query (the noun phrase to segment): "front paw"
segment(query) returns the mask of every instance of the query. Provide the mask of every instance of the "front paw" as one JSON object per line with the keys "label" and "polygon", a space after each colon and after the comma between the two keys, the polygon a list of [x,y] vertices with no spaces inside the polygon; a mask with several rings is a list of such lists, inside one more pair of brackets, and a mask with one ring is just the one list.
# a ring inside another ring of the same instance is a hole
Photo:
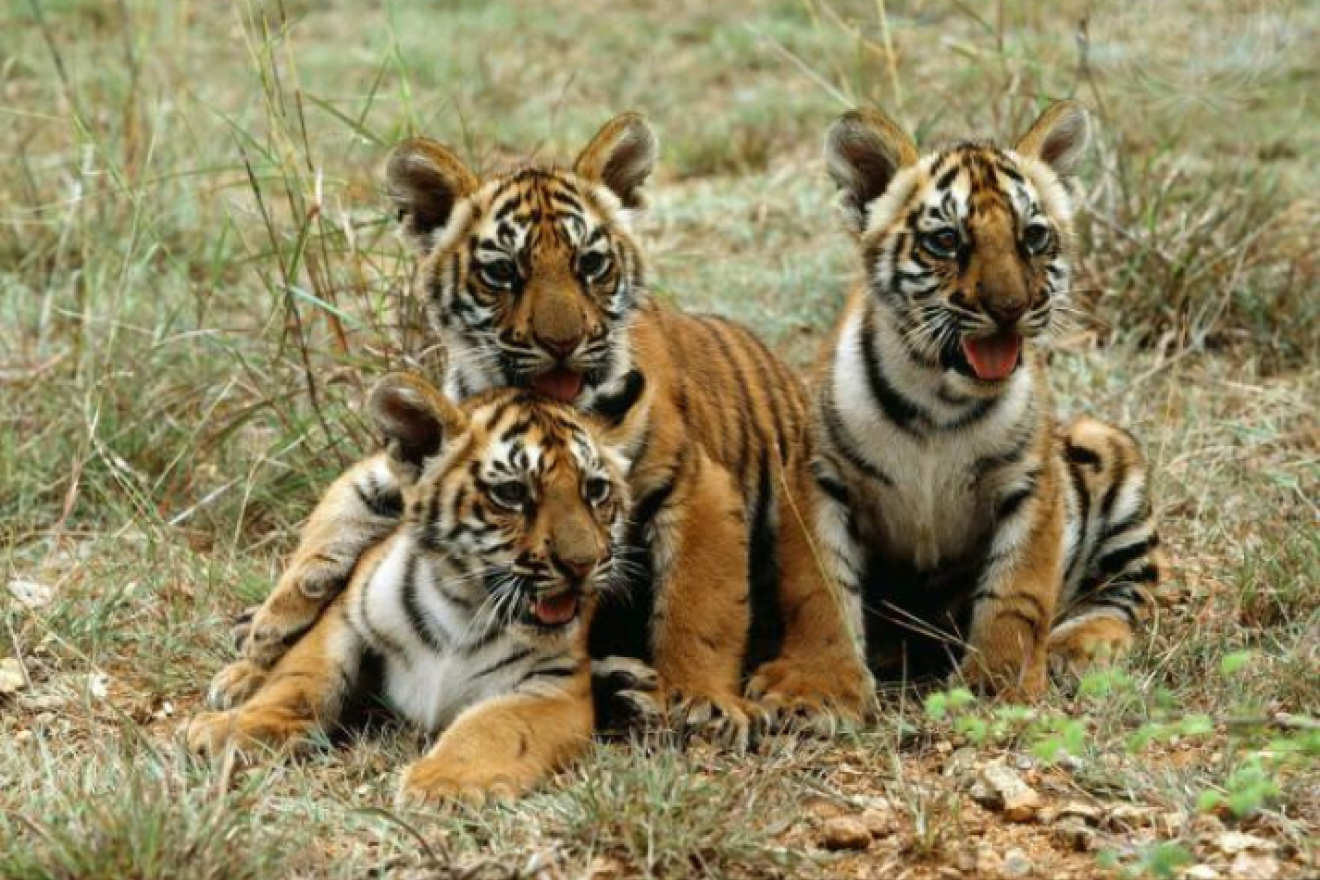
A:
{"label": "front paw", "polygon": [[205,756],[213,756],[223,752],[226,746],[237,739],[237,721],[235,712],[222,711],[200,713],[189,720],[184,727],[184,736],[187,748],[192,753]]}
{"label": "front paw", "polygon": [[1129,651],[1134,640],[1131,627],[1124,621],[1113,617],[1099,616],[1073,623],[1066,623],[1052,632],[1049,644],[1050,666],[1056,675],[1070,675],[1080,679],[1089,669],[1106,666]]}
{"label": "front paw", "polygon": [[854,675],[828,674],[793,661],[777,660],[763,664],[748,683],[745,694],[760,705],[772,729],[832,738],[842,726],[856,726],[862,722],[871,703],[872,686],[869,675],[859,669]]}
{"label": "front paw", "polygon": [[504,766],[488,761],[451,761],[441,757],[425,757],[405,768],[395,802],[400,808],[457,803],[479,808],[489,801],[509,802],[513,800],[535,784],[537,780],[519,779]]}
{"label": "front paw", "polygon": [[620,735],[631,731],[651,729],[660,726],[664,720],[664,707],[657,673],[652,667],[634,658],[612,656],[593,662],[591,667],[593,698],[597,731],[609,735]]}
{"label": "front paw", "polygon": [[235,708],[248,700],[265,682],[270,671],[248,659],[240,659],[229,664],[223,668],[214,676],[207,693],[207,702],[213,709],[226,710]]}
{"label": "front paw", "polygon": [[762,708],[756,703],[735,695],[714,694],[682,689],[671,689],[668,694],[666,714],[671,724],[685,740],[703,741],[718,747],[744,752],[755,745],[766,729],[768,720]]}
{"label": "front paw", "polygon": [[1031,702],[1043,695],[1047,689],[1048,679],[1045,659],[994,663],[973,652],[969,653],[953,676],[951,686],[963,686],[980,693],[995,695],[1007,702]]}

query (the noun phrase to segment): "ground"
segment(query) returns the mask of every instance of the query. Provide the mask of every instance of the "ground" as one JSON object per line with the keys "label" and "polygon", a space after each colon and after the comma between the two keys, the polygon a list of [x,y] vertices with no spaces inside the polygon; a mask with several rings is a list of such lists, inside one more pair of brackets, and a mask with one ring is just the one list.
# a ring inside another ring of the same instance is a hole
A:
{"label": "ground", "polygon": [[[1320,703],[1317,361],[1315,112],[1317,7],[1283,0],[1003,3],[782,0],[391,4],[6,0],[0,38],[0,217],[0,877],[75,878],[810,876],[1303,876],[1316,874],[1320,795],[1315,710]],[[230,651],[229,617],[264,594],[318,490],[368,442],[357,412],[363,389],[386,365],[428,362],[406,295],[408,255],[392,234],[379,179],[389,145],[415,131],[442,138],[487,167],[531,156],[564,160],[613,112],[634,107],[650,115],[664,146],[644,233],[659,297],[744,320],[805,369],[855,277],[854,255],[832,207],[819,149],[828,121],[855,101],[881,103],[926,141],[963,135],[1011,138],[1047,100],[1071,95],[1095,109],[1100,139],[1082,178],[1084,239],[1075,327],[1052,345],[1050,374],[1065,412],[1091,412],[1128,426],[1148,448],[1173,571],[1149,640],[1114,672],[1059,686],[1033,710],[969,701],[963,693],[890,692],[877,723],[831,741],[771,740],[751,757],[682,750],[663,740],[606,744],[532,797],[510,807],[394,812],[396,771],[421,745],[410,732],[389,728],[295,761],[213,766],[182,754],[176,730]]]}

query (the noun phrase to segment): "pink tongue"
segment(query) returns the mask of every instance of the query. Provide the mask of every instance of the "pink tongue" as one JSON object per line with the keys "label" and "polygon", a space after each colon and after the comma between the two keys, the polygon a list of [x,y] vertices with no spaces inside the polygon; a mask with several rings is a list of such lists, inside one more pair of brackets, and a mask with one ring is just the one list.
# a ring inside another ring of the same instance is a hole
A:
{"label": "pink tongue", "polygon": [[571,403],[581,391],[583,383],[583,377],[581,373],[558,367],[533,378],[530,383],[532,390],[565,403]]}
{"label": "pink tongue", "polygon": [[1021,346],[1021,337],[1013,333],[1002,333],[995,336],[963,340],[963,350],[977,377],[983,380],[1002,380],[1012,373],[1017,364]]}
{"label": "pink tongue", "polygon": [[572,620],[577,611],[577,595],[571,592],[567,592],[555,597],[535,600],[532,609],[534,616],[542,623],[549,625],[560,625]]}

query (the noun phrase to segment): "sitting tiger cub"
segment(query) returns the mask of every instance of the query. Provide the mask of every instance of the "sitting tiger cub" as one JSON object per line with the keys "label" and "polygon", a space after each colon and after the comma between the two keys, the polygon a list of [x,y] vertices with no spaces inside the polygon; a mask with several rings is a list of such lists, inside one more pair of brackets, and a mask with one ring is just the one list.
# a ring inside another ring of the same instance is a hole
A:
{"label": "sitting tiger cub", "polygon": [[210,752],[230,740],[277,745],[305,738],[314,728],[333,726],[360,678],[366,656],[380,657],[386,698],[406,719],[428,730],[445,729],[431,752],[407,769],[400,795],[423,799],[518,794],[546,777],[590,743],[593,721],[587,635],[597,594],[618,576],[614,564],[625,527],[628,498],[622,462],[596,439],[574,408],[518,390],[489,391],[470,397],[458,407],[421,379],[397,375],[384,378],[371,394],[369,410],[388,443],[388,451],[368,463],[389,473],[402,488],[403,520],[390,538],[366,551],[349,584],[311,629],[282,657],[253,696],[236,710],[199,715],[188,727],[189,745]]}
{"label": "sitting tiger cub", "polygon": [[1046,687],[1048,658],[1073,666],[1125,649],[1148,608],[1163,565],[1141,452],[1127,433],[1088,418],[1058,428],[1042,363],[1036,349],[1068,298],[1073,233],[1071,200],[1063,183],[1085,148],[1089,122],[1082,107],[1065,101],[1048,109],[1011,151],[976,141],[921,154],[910,137],[880,112],[859,109],[843,116],[829,132],[825,156],[864,262],[865,281],[853,294],[836,332],[817,399],[817,482],[829,500],[822,512],[822,535],[832,567],[848,590],[873,672],[912,678],[960,662],[964,680],[1012,695],[1036,695]]}

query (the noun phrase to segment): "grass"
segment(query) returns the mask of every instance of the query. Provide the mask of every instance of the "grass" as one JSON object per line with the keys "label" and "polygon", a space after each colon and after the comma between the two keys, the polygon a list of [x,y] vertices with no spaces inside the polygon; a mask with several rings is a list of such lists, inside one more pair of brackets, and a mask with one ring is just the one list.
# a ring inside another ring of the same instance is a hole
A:
{"label": "grass", "polygon": [[[1315,271],[1315,73],[1305,50],[1320,23],[1310,6],[1277,0],[1147,3],[768,2],[391,4],[373,11],[304,3],[152,4],[142,0],[4,0],[1,34],[0,175],[0,582],[0,658],[20,659],[25,686],[0,704],[0,877],[542,876],[939,876],[950,871],[991,875],[1019,848],[1042,876],[1175,875],[1184,860],[1229,872],[1226,829],[1262,837],[1281,877],[1314,873],[1320,804],[1310,712],[1319,702],[1315,571],[1320,570]],[[364,388],[386,365],[433,366],[407,296],[408,254],[394,238],[378,181],[388,146],[412,131],[441,137],[484,166],[537,156],[565,159],[612,112],[633,106],[649,113],[662,137],[663,161],[645,230],[659,296],[748,322],[796,364],[810,364],[856,272],[850,243],[838,228],[818,151],[827,121],[853,101],[879,101],[927,140],[973,133],[1012,137],[1047,98],[1075,95],[1097,109],[1102,137],[1082,180],[1086,319],[1055,347],[1051,373],[1065,411],[1092,411],[1130,427],[1148,447],[1175,570],[1151,641],[1095,694],[1059,691],[1030,718],[974,702],[934,718],[915,693],[894,695],[880,723],[831,743],[773,742],[753,759],[677,750],[665,743],[608,744],[533,797],[510,808],[398,815],[388,809],[396,771],[421,745],[396,728],[295,762],[239,770],[197,764],[181,754],[175,732],[228,652],[228,615],[264,595],[318,489],[368,443],[356,411]],[[1080,799],[1104,811],[1084,852],[1047,822],[1012,825],[968,799],[967,774],[992,757],[1008,759],[1054,805]],[[823,849],[821,824],[836,816],[869,816],[882,829],[864,857]]]}

